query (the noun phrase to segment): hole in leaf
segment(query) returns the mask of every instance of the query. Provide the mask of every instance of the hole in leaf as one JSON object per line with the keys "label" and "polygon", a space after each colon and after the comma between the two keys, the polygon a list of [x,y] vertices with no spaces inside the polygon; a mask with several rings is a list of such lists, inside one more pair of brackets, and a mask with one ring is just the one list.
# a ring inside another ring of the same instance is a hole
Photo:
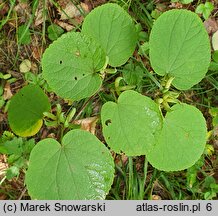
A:
{"label": "hole in leaf", "polygon": [[75,80],[77,80],[77,77],[74,77]]}
{"label": "hole in leaf", "polygon": [[61,59],[60,62],[61,65],[63,63]]}
{"label": "hole in leaf", "polygon": [[112,123],[111,120],[112,119],[109,119],[105,121],[105,125],[107,126]]}
{"label": "hole in leaf", "polygon": [[82,74],[82,76],[85,76],[85,74]]}

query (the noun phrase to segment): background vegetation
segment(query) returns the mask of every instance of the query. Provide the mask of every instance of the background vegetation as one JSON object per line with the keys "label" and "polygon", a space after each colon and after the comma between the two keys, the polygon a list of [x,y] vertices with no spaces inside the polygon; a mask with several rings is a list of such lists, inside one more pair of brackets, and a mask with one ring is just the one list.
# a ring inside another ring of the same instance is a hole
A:
{"label": "background vegetation", "polygon": [[[109,1],[103,0],[86,0],[82,1],[74,0],[35,0],[31,1],[25,0],[0,0],[0,144],[13,141],[13,146],[26,146],[25,150],[18,154],[17,149],[12,149],[10,155],[6,155],[0,145],[0,183],[0,199],[29,199],[24,182],[24,174],[27,167],[30,151],[38,141],[47,137],[57,138],[60,134],[56,133],[56,129],[47,122],[48,127],[44,124],[40,132],[30,139],[16,137],[11,131],[8,124],[7,112],[11,97],[20,89],[29,83],[38,84],[46,91],[51,103],[53,113],[60,112],[68,113],[72,106],[78,108],[72,123],[96,135],[104,143],[99,118],[99,112],[102,104],[117,97],[117,91],[122,91],[124,86],[128,85],[145,95],[156,99],[159,93],[158,87],[150,75],[151,74],[158,79],[152,72],[148,56],[148,43],[150,31],[155,20],[165,11],[175,8],[184,8],[198,13],[202,19],[211,39],[218,30],[218,1],[209,2],[190,0],[113,0]],[[58,97],[51,91],[41,75],[41,56],[50,43],[67,31],[80,31],[84,17],[94,8],[107,2],[113,2],[118,4],[130,13],[141,31],[137,50],[127,64],[117,69],[117,74],[108,74],[100,92],[89,98],[76,102],[66,101]],[[197,85],[188,91],[182,91],[179,99],[195,106],[202,111],[207,122],[208,130],[208,138],[205,153],[195,165],[187,170],[169,173],[156,170],[148,164],[144,157],[128,158],[124,155],[120,156],[113,154],[116,165],[116,173],[113,186],[106,199],[216,199],[218,190],[218,162],[217,158],[218,146],[218,59],[218,53],[214,51],[218,45],[218,37],[213,45],[211,65],[205,78]],[[117,80],[117,77],[123,77],[123,80]]]}

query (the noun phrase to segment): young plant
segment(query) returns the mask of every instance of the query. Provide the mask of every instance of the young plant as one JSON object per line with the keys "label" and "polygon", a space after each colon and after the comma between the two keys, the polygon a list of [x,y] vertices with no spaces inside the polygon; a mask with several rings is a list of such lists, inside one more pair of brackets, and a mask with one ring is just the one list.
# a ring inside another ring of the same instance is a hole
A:
{"label": "young plant", "polygon": [[33,139],[26,140],[26,138],[16,137],[11,133],[9,131],[5,131],[0,139],[0,153],[2,154],[6,154],[7,156],[7,163],[9,164],[9,168],[7,168],[5,177],[1,182],[1,183],[6,179],[10,180],[14,177],[19,175],[21,170],[25,172],[28,166],[28,162],[30,153],[31,151],[35,145],[35,140]]}
{"label": "young plant", "polygon": [[29,29],[27,25],[26,24],[22,24],[24,25],[19,26],[18,31],[18,43],[21,44],[27,45],[30,44],[31,40],[31,34]]}
{"label": "young plant", "polygon": [[[103,128],[103,135],[109,147],[118,154],[122,152],[129,156],[146,155],[147,159],[155,168],[165,171],[176,171],[186,169],[196,163],[201,156],[205,148],[207,131],[205,119],[202,114],[197,108],[179,101],[178,97],[179,93],[171,91],[169,87],[173,86],[179,90],[187,90],[202,80],[206,73],[210,62],[210,45],[208,36],[201,20],[196,14],[186,10],[172,10],[161,15],[155,22],[150,35],[149,48],[149,55],[152,68],[158,75],[163,76],[164,84],[161,88],[162,96],[156,102],[150,98],[132,90],[125,91],[120,94],[120,82],[121,78],[117,78],[116,91],[120,95],[117,102],[110,101],[104,104],[101,111],[101,121]],[[46,50],[42,59],[43,76],[53,91],[59,96],[65,99],[78,100],[94,95],[99,91],[106,73],[111,71],[111,67],[118,67],[126,63],[135,50],[138,36],[134,23],[130,16],[118,5],[109,3],[96,8],[85,18],[81,33],[71,32],[63,35],[51,44]],[[31,153],[28,169],[26,175],[26,183],[30,196],[35,199],[104,199],[110,189],[114,176],[114,162],[109,150],[93,134],[77,129],[69,131],[58,141],[50,138],[42,140],[36,145]],[[26,86],[15,95],[11,102],[9,110],[9,122],[13,131],[17,134],[23,136],[31,136],[38,132],[42,124],[43,113],[48,113],[50,108],[48,100],[40,88],[35,86]],[[124,76],[128,84],[133,84],[129,76]],[[139,80],[133,82],[138,86]],[[127,90],[130,86],[124,86]],[[39,109],[38,104],[42,104]]]}
{"label": "young plant", "polygon": [[214,9],[214,5],[210,2],[205,2],[207,3],[198,5],[195,11],[196,13],[204,15],[203,16],[203,17],[205,20],[208,19],[211,14],[211,13]]}
{"label": "young plant", "polygon": [[53,41],[60,37],[64,32],[64,30],[59,26],[55,24],[51,24],[47,29],[48,34],[48,38]]}

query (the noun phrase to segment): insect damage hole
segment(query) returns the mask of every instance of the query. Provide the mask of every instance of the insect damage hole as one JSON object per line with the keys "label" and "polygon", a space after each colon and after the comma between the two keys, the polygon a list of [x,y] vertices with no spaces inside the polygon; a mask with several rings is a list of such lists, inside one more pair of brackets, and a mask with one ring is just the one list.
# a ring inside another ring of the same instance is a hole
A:
{"label": "insect damage hole", "polygon": [[61,65],[63,63],[61,59],[60,62]]}
{"label": "insect damage hole", "polygon": [[79,78],[75,77],[73,78],[76,80]]}
{"label": "insect damage hole", "polygon": [[110,126],[108,125],[112,123],[111,119],[109,119],[105,121],[105,125],[108,126]]}

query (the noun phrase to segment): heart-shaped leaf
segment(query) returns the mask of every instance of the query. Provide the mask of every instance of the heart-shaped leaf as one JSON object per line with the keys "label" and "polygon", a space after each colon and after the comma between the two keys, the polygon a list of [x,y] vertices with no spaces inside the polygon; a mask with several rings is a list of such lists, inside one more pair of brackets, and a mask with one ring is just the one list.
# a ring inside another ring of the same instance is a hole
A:
{"label": "heart-shaped leaf", "polygon": [[40,129],[43,123],[42,119],[43,117],[43,112],[48,112],[50,109],[50,104],[48,98],[40,87],[32,85],[29,85],[24,87],[16,94],[11,99],[8,111],[8,116],[9,124],[13,132],[17,135],[24,137],[32,136],[36,134]]}
{"label": "heart-shaped leaf", "polygon": [[166,114],[165,118],[163,118],[157,104],[149,98],[131,90],[122,93],[119,97],[117,103],[109,102],[103,105],[101,112],[101,116],[103,128],[103,134],[107,143],[111,148],[113,150],[118,153],[122,152],[129,156],[146,155],[149,161],[155,168],[166,171],[176,171],[185,169],[191,166],[199,159],[205,149],[207,129],[205,120],[201,112],[196,108],[190,105],[184,104],[178,104],[173,106],[171,111]]}
{"label": "heart-shaped leaf", "polygon": [[123,92],[120,96],[117,103],[112,102],[108,102],[103,105],[101,112],[101,116],[103,128],[103,134],[108,144],[114,151],[118,153],[123,152],[129,156],[145,155],[148,151],[155,143],[155,139],[154,135],[157,131],[161,129],[162,117],[157,104],[149,98],[131,90]]}
{"label": "heart-shaped leaf", "polygon": [[184,90],[188,89],[202,80],[208,69],[210,61],[210,44],[208,35],[200,18],[195,13],[185,10],[171,10],[162,14],[155,22],[152,29],[149,42],[150,52],[150,58],[151,64],[155,72],[161,76],[168,75],[175,78],[172,83],[177,89]]}
{"label": "heart-shaped leaf", "polygon": [[117,4],[108,3],[96,8],[87,15],[84,21],[82,28],[82,33],[86,34],[93,38],[100,43],[109,58],[109,64],[114,67],[120,66],[124,64],[133,53],[135,49],[137,40],[137,35],[135,27],[132,19],[126,11]]}
{"label": "heart-shaped leaf", "polygon": [[50,199],[54,200],[67,199],[81,200],[86,199],[104,199],[106,195],[109,191],[113,181],[114,173],[114,164],[113,159],[108,149],[93,135],[88,132],[77,129],[69,132],[62,138],[62,145],[52,138],[45,139],[39,142],[32,151],[30,157],[29,167],[26,174],[26,179],[25,179],[30,196],[35,199]]}
{"label": "heart-shaped leaf", "polygon": [[157,133],[157,142],[153,149],[147,153],[147,157],[149,162],[156,168],[160,170],[169,171],[176,171],[185,169],[195,164],[202,154],[205,148],[207,131],[206,124],[205,120],[201,112],[196,108],[190,105],[184,104],[177,104],[172,107],[172,111],[168,112],[163,122],[163,127],[160,133]]}
{"label": "heart-shaped leaf", "polygon": [[79,33],[70,32],[63,35],[51,44],[46,50],[43,55],[42,62],[43,75],[49,85],[55,93],[62,97],[66,99],[79,100],[90,96],[97,92],[103,82],[99,74],[96,73],[104,66],[106,59],[105,53],[99,45],[92,39]]}

